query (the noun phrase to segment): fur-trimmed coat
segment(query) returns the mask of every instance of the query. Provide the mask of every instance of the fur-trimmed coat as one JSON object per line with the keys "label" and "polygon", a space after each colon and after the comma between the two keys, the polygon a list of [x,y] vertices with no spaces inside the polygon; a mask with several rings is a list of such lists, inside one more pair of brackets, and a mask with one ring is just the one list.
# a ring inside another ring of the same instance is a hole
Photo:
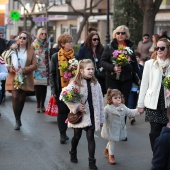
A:
{"label": "fur-trimmed coat", "polygon": [[[92,83],[91,84],[92,98],[94,111],[95,129],[96,131],[100,130],[100,126],[103,122],[104,123],[105,118],[104,111],[104,106],[103,97],[100,84],[97,82],[96,84]],[[72,87],[76,87],[83,96],[81,100],[83,104],[84,102],[85,104],[85,107],[86,113],[84,114],[81,122],[77,124],[72,124],[68,122],[68,127],[73,128],[82,128],[93,125],[91,123],[89,106],[88,101],[85,103],[85,100],[86,102],[88,95],[87,97],[88,93],[87,84],[86,80],[83,79],[82,82],[83,86],[81,87],[80,87],[76,85],[72,82],[66,87],[62,90],[71,89]],[[70,110],[70,112],[76,113],[78,107],[80,103],[81,102],[77,103],[65,102]],[[60,98],[61,100],[61,95]]]}
{"label": "fur-trimmed coat", "polygon": [[125,116],[132,117],[141,114],[137,112],[137,109],[131,109],[127,108],[124,104],[120,104],[120,106],[116,107],[113,106],[115,105],[109,105],[107,104],[104,109],[105,117],[105,122],[102,128],[101,135],[101,137],[108,140],[109,141],[119,141],[124,139],[127,137],[127,133],[125,121]]}

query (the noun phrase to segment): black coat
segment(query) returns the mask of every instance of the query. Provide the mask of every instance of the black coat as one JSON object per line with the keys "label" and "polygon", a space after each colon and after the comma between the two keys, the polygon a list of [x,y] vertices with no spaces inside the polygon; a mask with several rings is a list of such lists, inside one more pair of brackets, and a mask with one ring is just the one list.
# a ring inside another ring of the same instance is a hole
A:
{"label": "black coat", "polygon": [[170,170],[170,128],[166,127],[163,127],[162,131],[160,135],[156,140],[154,145],[153,156],[152,162],[152,166],[151,170]]}
{"label": "black coat", "polygon": [[[115,52],[113,51],[118,49],[118,44],[117,39],[113,39],[113,40],[110,45],[106,46],[102,55],[101,60],[101,66],[105,69],[106,73],[106,77],[107,76],[112,79],[116,80],[116,75],[114,71],[113,70],[115,66],[111,61],[110,59],[113,54],[111,53]],[[136,57],[134,53],[134,51],[131,57],[131,63],[126,65],[122,67],[122,70],[120,76],[120,81],[123,81],[132,80],[132,72],[136,72],[141,80],[141,75],[139,71],[139,69],[137,63]],[[127,47],[129,47],[133,50],[132,48],[133,44],[134,43],[129,40],[125,40]]]}
{"label": "black coat", "polygon": [[5,40],[2,38],[0,38],[0,55],[5,51],[7,47],[6,44]]}

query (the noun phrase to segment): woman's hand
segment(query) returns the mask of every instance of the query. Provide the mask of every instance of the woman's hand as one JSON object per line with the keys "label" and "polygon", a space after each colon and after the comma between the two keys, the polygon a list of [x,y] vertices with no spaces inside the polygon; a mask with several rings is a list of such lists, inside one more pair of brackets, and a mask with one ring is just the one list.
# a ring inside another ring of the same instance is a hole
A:
{"label": "woman's hand", "polygon": [[137,108],[137,109],[140,114],[144,112],[144,108]]}
{"label": "woman's hand", "polygon": [[84,112],[85,110],[85,106],[82,104],[81,103],[78,107],[78,111]]}
{"label": "woman's hand", "polygon": [[114,69],[113,69],[115,73],[120,73],[121,71],[121,66],[119,66],[115,65]]}
{"label": "woman's hand", "polygon": [[52,94],[51,97],[56,97],[56,95],[54,94]]}

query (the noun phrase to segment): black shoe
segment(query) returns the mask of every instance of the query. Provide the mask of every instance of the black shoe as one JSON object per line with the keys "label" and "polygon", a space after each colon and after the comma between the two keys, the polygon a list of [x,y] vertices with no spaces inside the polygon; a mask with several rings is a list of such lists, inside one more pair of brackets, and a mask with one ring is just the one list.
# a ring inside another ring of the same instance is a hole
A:
{"label": "black shoe", "polygon": [[60,142],[61,144],[65,144],[66,142],[66,136],[65,135],[61,135],[60,138]]}
{"label": "black shoe", "polygon": [[127,137],[124,139],[120,141],[127,141]]}
{"label": "black shoe", "polygon": [[136,121],[134,117],[133,117],[129,119],[131,120],[130,121],[131,125],[133,125]]}
{"label": "black shoe", "polygon": [[20,130],[20,128],[22,125],[21,121],[20,120],[16,120],[16,124],[14,129],[16,130]]}
{"label": "black shoe", "polygon": [[65,136],[65,139],[68,140],[69,140],[69,138],[66,134]]}
{"label": "black shoe", "polygon": [[92,158],[89,158],[89,169],[92,170],[97,170],[98,169],[96,165],[96,159]]}
{"label": "black shoe", "polygon": [[69,151],[70,157],[70,161],[74,163],[78,163],[77,155],[77,151]]}

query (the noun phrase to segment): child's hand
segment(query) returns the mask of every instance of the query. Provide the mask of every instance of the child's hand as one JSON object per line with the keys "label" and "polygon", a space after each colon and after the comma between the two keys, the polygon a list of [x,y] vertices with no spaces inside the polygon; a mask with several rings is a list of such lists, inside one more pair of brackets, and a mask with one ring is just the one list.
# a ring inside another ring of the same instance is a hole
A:
{"label": "child's hand", "polygon": [[144,108],[138,108],[137,110],[140,114],[144,113]]}
{"label": "child's hand", "polygon": [[84,112],[85,110],[85,106],[82,104],[81,103],[78,107],[78,111]]}

